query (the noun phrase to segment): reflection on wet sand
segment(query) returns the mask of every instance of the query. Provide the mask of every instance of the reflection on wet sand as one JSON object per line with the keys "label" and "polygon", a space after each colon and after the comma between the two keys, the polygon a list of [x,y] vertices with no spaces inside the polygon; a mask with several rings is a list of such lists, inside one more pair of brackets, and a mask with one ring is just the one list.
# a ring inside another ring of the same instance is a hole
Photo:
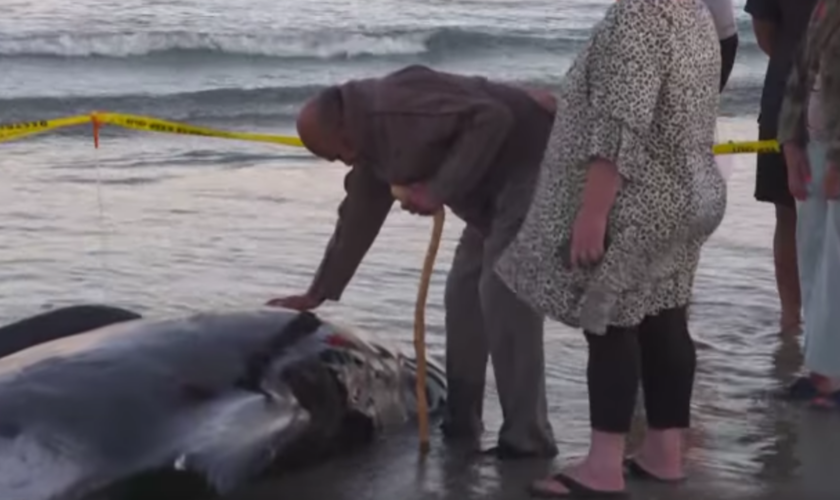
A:
{"label": "reflection on wet sand", "polygon": [[[800,464],[797,459],[795,449],[797,442],[797,426],[794,420],[797,412],[785,403],[780,401],[775,403],[773,411],[768,412],[768,424],[761,427],[767,429],[766,445],[760,449],[756,459],[761,465],[761,469],[757,473],[758,480],[781,483],[793,479]],[[778,346],[774,353],[771,377],[781,388],[798,373],[803,361],[803,354],[801,346],[801,338],[797,335],[780,335]]]}

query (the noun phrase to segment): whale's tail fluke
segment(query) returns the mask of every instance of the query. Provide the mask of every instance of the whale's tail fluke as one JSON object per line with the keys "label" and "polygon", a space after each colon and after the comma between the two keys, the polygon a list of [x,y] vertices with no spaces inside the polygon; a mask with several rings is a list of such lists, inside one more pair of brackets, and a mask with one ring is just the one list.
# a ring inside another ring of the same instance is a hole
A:
{"label": "whale's tail fluke", "polygon": [[141,318],[140,314],[124,309],[102,305],[79,305],[45,312],[32,317],[26,318],[0,328],[0,359],[31,347],[112,324]]}

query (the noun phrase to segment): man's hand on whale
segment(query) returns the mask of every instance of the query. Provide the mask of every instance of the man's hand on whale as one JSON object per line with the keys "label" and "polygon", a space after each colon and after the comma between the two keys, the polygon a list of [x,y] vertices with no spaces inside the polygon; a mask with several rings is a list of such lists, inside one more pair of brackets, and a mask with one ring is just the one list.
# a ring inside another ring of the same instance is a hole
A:
{"label": "man's hand on whale", "polygon": [[307,294],[297,295],[275,298],[267,302],[266,305],[274,307],[281,307],[301,311],[307,311],[315,309],[321,305],[325,300],[311,293],[305,293]]}

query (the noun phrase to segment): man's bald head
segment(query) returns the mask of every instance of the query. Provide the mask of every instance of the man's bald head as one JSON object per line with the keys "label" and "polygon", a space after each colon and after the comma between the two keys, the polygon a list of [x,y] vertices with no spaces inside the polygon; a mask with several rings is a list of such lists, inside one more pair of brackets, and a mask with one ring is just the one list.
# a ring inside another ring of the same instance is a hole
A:
{"label": "man's bald head", "polygon": [[306,148],[315,155],[330,161],[339,160],[350,166],[355,158],[355,153],[349,145],[343,126],[343,101],[340,89],[336,86],[331,86],[316,95],[305,103],[297,118],[297,131]]}

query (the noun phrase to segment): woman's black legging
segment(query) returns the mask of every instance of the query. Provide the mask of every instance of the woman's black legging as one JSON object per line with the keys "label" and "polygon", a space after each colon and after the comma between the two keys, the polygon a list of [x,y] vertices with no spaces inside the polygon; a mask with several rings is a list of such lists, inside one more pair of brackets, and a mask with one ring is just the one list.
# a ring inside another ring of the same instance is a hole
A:
{"label": "woman's black legging", "polygon": [[591,425],[594,430],[611,433],[628,433],[630,429],[640,380],[642,384],[648,427],[659,430],[690,427],[690,408],[696,364],[696,351],[687,326],[687,307],[665,310],[655,316],[647,316],[639,326],[630,328],[610,327],[604,335],[585,333],[590,348],[587,372]]}

